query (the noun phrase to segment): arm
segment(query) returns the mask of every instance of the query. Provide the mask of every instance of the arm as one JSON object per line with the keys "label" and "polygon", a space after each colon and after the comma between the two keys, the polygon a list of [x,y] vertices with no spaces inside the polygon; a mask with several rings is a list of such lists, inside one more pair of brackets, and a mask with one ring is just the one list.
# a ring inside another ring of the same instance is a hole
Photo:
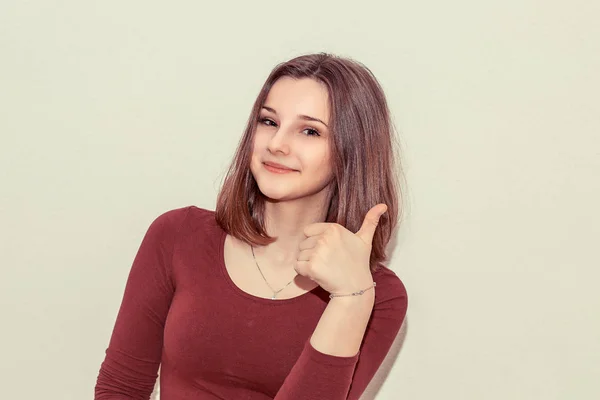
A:
{"label": "arm", "polygon": [[402,283],[394,273],[387,269],[381,269],[373,275],[377,284],[373,306],[366,292],[361,296],[331,299],[320,320],[313,334],[276,396],[275,400],[301,399],[358,400],[386,356],[403,322],[407,307],[407,298],[406,291]]}
{"label": "arm", "polygon": [[330,300],[320,319],[310,340],[310,343],[315,350],[325,354],[341,357],[352,357],[358,353],[374,304],[375,297],[373,289],[360,296],[336,297]]}
{"label": "arm", "polygon": [[95,389],[95,399],[128,399],[132,398],[149,399],[154,387],[161,359],[164,325],[175,289],[171,276],[171,261],[176,230],[187,213],[187,209],[178,209],[164,213],[153,221],[144,237],[133,263],[127,282],[123,298],[104,361],[101,366]]}

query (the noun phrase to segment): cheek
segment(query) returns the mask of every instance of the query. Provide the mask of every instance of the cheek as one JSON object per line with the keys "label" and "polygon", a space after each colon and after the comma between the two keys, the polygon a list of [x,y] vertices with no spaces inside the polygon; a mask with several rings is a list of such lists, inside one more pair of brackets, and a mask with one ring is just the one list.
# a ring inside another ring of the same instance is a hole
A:
{"label": "cheek", "polygon": [[331,163],[331,156],[328,151],[321,149],[321,151],[316,151],[312,152],[310,159],[310,163],[314,171],[319,175],[328,175],[332,168]]}
{"label": "cheek", "polygon": [[268,145],[269,138],[268,135],[263,132],[262,133],[260,129],[257,129],[254,135],[252,143],[253,147],[253,152],[260,152],[264,150]]}
{"label": "cheek", "polygon": [[253,139],[252,142],[252,157],[256,157],[257,156],[261,153],[264,148],[264,145],[262,144],[260,136],[255,134]]}
{"label": "cheek", "polygon": [[328,145],[327,145],[322,148],[322,149],[320,153],[319,161],[322,167],[323,168],[330,169],[331,167],[331,163],[332,157],[330,149]]}

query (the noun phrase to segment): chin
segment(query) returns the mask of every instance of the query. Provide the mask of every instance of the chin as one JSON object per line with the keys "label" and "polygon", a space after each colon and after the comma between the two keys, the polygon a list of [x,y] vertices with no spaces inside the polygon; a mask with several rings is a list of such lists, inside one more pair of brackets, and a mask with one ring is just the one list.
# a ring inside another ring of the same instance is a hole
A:
{"label": "chin", "polygon": [[290,200],[295,198],[289,190],[285,190],[282,188],[264,187],[259,184],[259,189],[263,196],[265,196],[268,200],[275,201],[281,201]]}

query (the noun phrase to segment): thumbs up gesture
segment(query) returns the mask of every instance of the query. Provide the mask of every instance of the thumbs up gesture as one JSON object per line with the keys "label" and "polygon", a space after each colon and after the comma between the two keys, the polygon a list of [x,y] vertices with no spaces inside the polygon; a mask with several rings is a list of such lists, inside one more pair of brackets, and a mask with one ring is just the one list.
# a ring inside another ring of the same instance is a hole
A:
{"label": "thumbs up gesture", "polygon": [[316,223],[308,225],[304,229],[305,238],[299,245],[299,251],[295,269],[298,274],[305,276],[316,282],[329,293],[348,294],[368,288],[373,283],[370,267],[370,257],[373,238],[381,215],[387,211],[387,205],[379,204],[369,210],[366,215],[359,231],[354,233],[337,223]]}

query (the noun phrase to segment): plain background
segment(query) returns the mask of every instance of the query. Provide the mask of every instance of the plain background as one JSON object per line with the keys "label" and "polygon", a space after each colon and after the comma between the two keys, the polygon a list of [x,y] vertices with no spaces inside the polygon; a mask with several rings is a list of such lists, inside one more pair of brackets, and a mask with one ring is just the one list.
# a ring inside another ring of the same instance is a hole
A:
{"label": "plain background", "polygon": [[236,147],[254,99],[270,70],[278,63],[303,53],[325,51],[356,58],[373,71],[386,91],[402,143],[410,209],[400,229],[389,266],[401,277],[409,291],[410,305],[398,357],[388,362],[389,374],[376,399],[600,399],[600,260],[598,256],[600,188],[600,3],[596,1],[469,1],[269,2],[29,1],[4,0],[0,4],[0,163],[1,328],[0,397],[14,399],[90,399],[133,258],[150,222],[164,211],[193,204],[213,210],[219,185]]}

